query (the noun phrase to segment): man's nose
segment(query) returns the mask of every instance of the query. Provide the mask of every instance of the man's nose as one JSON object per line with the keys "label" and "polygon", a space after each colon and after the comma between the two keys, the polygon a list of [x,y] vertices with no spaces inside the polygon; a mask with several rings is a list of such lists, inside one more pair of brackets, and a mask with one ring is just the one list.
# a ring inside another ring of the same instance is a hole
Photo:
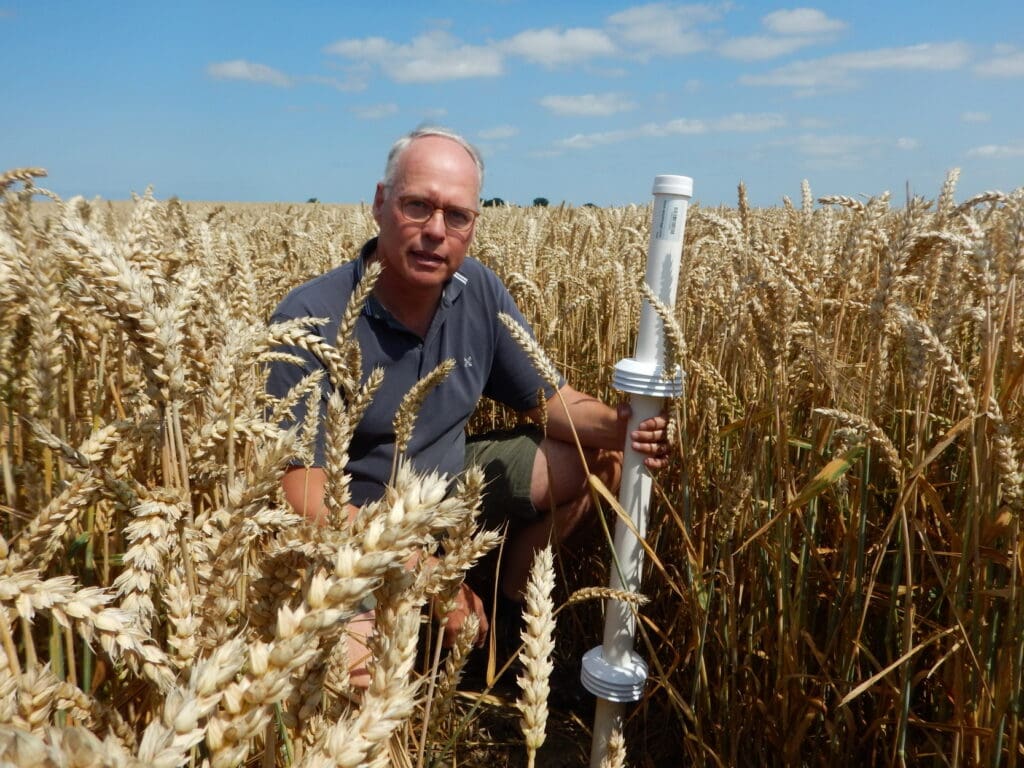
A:
{"label": "man's nose", "polygon": [[424,231],[430,236],[436,239],[443,239],[446,234],[446,225],[444,219],[443,210],[439,209],[435,209],[423,224]]}

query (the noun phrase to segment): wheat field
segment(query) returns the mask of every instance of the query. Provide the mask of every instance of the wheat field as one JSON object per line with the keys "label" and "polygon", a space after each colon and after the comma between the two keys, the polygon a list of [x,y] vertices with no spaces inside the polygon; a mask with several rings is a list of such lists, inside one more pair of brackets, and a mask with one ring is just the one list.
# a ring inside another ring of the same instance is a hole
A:
{"label": "wheat field", "polygon": [[[481,478],[470,472],[449,497],[445,478],[415,475],[401,463],[386,498],[363,509],[353,525],[314,529],[286,509],[277,489],[287,459],[306,450],[301,437],[276,425],[287,404],[263,394],[263,366],[282,344],[302,344],[322,357],[346,397],[332,406],[328,473],[334,499],[344,500],[346,440],[374,385],[357,381],[358,348],[346,340],[312,339],[302,324],[267,327],[269,312],[289,288],[352,257],[376,227],[366,206],[198,204],[143,195],[124,205],[48,194],[38,168],[0,173],[0,510],[0,762],[16,765],[198,766],[585,765],[589,755],[588,701],[568,708],[549,700],[551,668],[568,670],[600,640],[609,548],[601,524],[534,563],[522,684],[489,689],[472,679],[472,629],[443,654],[425,606],[446,601],[499,541],[476,525]],[[805,181],[800,202],[753,210],[741,184],[735,208],[690,206],[674,326],[687,394],[671,405],[675,428],[673,465],[656,476],[637,647],[651,668],[645,697],[629,711],[617,764],[644,766],[1015,766],[1024,763],[1024,595],[1021,530],[1024,357],[1024,189],[957,200],[955,170],[933,199],[815,197]],[[631,353],[641,305],[650,208],[485,208],[472,252],[504,278],[550,359],[576,387],[615,401],[610,369]],[[344,628],[370,593],[378,603],[370,689],[359,695],[347,682]],[[482,402],[473,428],[511,425],[514,415]],[[437,553],[440,565],[430,572],[404,567],[412,553]],[[409,397],[405,424],[415,424],[415,397]],[[305,398],[318,382],[308,381],[290,397]]]}

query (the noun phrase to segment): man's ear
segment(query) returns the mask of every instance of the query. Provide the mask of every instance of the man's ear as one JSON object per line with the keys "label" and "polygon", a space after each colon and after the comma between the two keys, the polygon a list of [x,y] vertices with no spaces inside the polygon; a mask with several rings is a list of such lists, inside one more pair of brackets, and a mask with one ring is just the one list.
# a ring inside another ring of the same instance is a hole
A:
{"label": "man's ear", "polygon": [[385,189],[383,183],[377,183],[372,209],[373,217],[379,226],[381,222],[381,216],[384,203]]}

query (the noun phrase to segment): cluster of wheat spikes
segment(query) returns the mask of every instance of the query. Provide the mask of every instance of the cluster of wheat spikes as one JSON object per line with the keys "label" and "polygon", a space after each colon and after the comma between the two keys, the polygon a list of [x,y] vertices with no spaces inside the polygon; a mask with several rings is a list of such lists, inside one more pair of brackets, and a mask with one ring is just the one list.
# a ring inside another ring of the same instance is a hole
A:
{"label": "cluster of wheat spikes", "polygon": [[[277,492],[286,456],[306,454],[305,430],[281,431],[275,417],[289,406],[263,395],[263,365],[282,343],[303,345],[322,357],[339,391],[328,422],[330,503],[343,508],[348,438],[378,379],[356,380],[359,355],[344,321],[339,339],[312,338],[303,323],[267,328],[269,311],[290,287],[351,257],[376,228],[365,207],[200,205],[138,197],[126,205],[78,199],[32,202],[40,170],[0,174],[0,459],[4,516],[0,534],[0,759],[20,764],[229,765],[540,764],[553,718],[545,676],[601,641],[600,606],[609,558],[598,526],[537,567],[524,642],[521,701],[504,715],[526,727],[516,751],[471,728],[481,701],[457,695],[474,626],[448,656],[435,652],[437,635],[418,619],[423,604],[449,600],[466,572],[496,541],[475,528],[480,479],[471,473],[450,498],[443,478],[413,476],[397,456],[392,488],[351,526],[313,530],[290,513]],[[652,670],[647,694],[628,719],[610,762],[652,765],[1018,765],[1024,762],[1024,597],[1021,568],[1022,452],[1024,192],[990,193],[957,203],[953,172],[935,200],[812,196],[806,183],[799,206],[752,210],[741,187],[736,208],[691,208],[671,347],[688,375],[686,396],[674,404],[678,457],[657,479],[651,523],[638,646]],[[487,209],[478,221],[474,253],[504,277],[550,358],[578,388],[609,398],[610,368],[631,353],[641,303],[649,207],[602,208]],[[370,592],[379,604],[370,689],[355,693],[346,679],[345,624]],[[473,427],[505,426],[512,416],[484,402]],[[407,440],[422,392],[411,392],[395,425]],[[411,554],[431,552],[442,559],[430,572],[406,568]],[[291,397],[308,397],[320,384],[309,379]]]}

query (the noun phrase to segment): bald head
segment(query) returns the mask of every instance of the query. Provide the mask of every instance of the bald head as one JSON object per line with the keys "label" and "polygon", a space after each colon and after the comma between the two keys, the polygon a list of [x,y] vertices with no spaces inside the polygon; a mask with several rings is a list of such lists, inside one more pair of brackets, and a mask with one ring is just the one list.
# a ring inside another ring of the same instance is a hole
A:
{"label": "bald head", "polygon": [[381,183],[387,187],[393,186],[399,169],[400,159],[412,144],[419,139],[429,137],[435,137],[447,139],[461,146],[472,160],[476,168],[478,193],[483,188],[484,174],[484,165],[483,160],[479,152],[471,143],[458,133],[445,128],[433,126],[425,126],[416,129],[395,141],[389,152],[383,178]]}

